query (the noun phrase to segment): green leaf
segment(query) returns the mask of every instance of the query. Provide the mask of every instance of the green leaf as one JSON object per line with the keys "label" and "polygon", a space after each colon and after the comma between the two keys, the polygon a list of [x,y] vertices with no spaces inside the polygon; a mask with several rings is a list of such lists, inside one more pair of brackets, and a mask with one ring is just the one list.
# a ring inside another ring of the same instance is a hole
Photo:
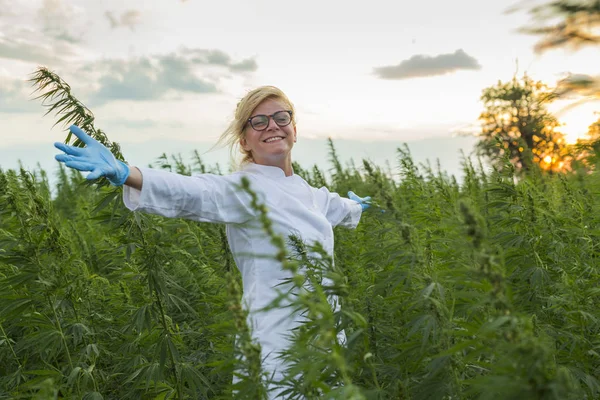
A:
{"label": "green leaf", "polygon": [[104,400],[104,398],[100,393],[96,392],[89,392],[85,393],[82,399],[83,400]]}

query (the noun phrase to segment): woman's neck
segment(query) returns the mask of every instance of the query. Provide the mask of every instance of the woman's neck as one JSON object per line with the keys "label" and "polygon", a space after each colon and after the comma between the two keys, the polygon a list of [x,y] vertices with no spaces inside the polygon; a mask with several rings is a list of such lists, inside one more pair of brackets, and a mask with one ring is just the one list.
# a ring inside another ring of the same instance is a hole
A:
{"label": "woman's neck", "polygon": [[284,173],[286,177],[293,175],[292,162],[290,157],[287,157],[286,159],[278,161],[272,160],[253,160],[253,162],[257,164],[262,165],[280,168]]}

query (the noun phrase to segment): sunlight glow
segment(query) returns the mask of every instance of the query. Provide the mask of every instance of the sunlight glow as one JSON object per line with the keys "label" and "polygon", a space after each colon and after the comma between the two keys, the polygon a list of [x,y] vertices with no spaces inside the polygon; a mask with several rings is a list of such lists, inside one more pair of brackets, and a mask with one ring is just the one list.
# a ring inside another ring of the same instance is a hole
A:
{"label": "sunlight glow", "polygon": [[590,125],[597,121],[600,116],[598,113],[600,110],[600,102],[594,101],[595,102],[585,103],[575,107],[557,111],[556,115],[562,126],[558,130],[565,134],[565,139],[567,143],[572,144],[578,140],[586,137]]}

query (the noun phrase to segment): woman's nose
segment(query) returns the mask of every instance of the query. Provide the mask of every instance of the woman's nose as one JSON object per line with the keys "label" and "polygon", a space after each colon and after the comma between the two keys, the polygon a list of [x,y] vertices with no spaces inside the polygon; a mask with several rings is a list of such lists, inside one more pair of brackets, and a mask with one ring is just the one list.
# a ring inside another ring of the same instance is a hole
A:
{"label": "woman's nose", "polygon": [[279,127],[276,123],[273,117],[271,116],[269,116],[268,123],[268,125],[266,129],[269,130],[276,129],[274,128],[279,129]]}

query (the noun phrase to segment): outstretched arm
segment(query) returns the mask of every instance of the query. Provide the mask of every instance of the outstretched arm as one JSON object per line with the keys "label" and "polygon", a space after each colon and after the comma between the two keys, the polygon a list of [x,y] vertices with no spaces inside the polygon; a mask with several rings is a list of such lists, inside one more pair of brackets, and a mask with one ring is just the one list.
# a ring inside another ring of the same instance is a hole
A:
{"label": "outstretched arm", "polygon": [[356,227],[360,220],[362,212],[368,207],[368,202],[370,198],[361,199],[356,196],[360,200],[349,198],[345,198],[336,193],[331,193],[325,186],[319,189],[313,188],[319,207],[332,226],[343,226],[352,229]]}
{"label": "outstretched arm", "polygon": [[241,177],[232,175],[226,177],[209,174],[191,177],[148,168],[131,167],[116,159],[110,150],[88,135],[78,127],[73,125],[70,129],[86,146],[82,148],[55,142],[56,147],[65,153],[54,157],[69,167],[82,171],[90,171],[86,178],[90,180],[104,176],[115,186],[125,185],[123,196],[126,207],[132,210],[142,211],[169,217],[179,217],[206,222],[231,223],[244,223],[254,216],[255,211],[251,207],[251,200],[248,194],[239,187]]}

